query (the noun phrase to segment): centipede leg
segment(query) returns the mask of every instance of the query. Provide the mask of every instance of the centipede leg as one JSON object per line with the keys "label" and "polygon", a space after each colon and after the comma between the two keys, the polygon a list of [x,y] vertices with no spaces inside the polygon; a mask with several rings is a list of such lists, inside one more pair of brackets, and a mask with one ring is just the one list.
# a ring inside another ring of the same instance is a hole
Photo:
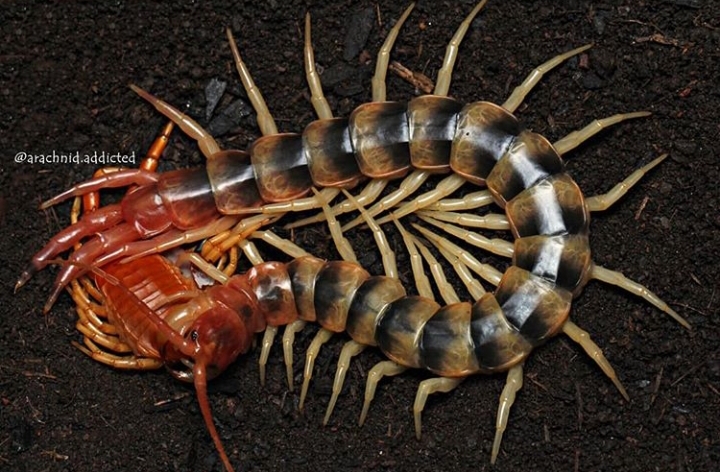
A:
{"label": "centipede leg", "polygon": [[613,383],[626,401],[629,401],[629,397],[624,387],[618,378],[613,368],[597,344],[593,342],[589,334],[568,319],[563,326],[563,332],[575,342],[581,346],[586,352],[590,356]]}
{"label": "centipede leg", "polygon": [[[485,4],[487,0],[483,0],[476,6],[460,25],[447,47],[446,52],[434,91],[434,95],[446,96],[448,92],[459,45],[466,34],[472,21]],[[404,205],[394,212],[394,218],[399,219],[452,193],[464,184],[465,180],[457,175],[453,174],[440,181],[435,189],[419,196],[409,203]],[[403,199],[415,192],[419,187],[430,176],[429,172],[417,170],[413,172],[403,180],[397,191],[390,194],[367,210],[371,216],[375,216],[384,210],[392,208]],[[384,48],[379,55],[377,71],[383,63],[386,70],[389,50]],[[343,231],[349,230],[362,222],[362,218],[358,217],[344,226]],[[391,220],[389,216],[378,220],[379,226]],[[382,78],[383,96],[384,100],[384,74]],[[373,88],[375,85],[375,79],[373,79]]]}
{"label": "centipede leg", "polygon": [[557,152],[561,155],[563,155],[575,148],[588,139],[601,131],[626,120],[640,118],[650,116],[650,112],[643,111],[613,115],[602,119],[596,119],[581,129],[570,133],[553,144]]}
{"label": "centipede leg", "polygon": [[299,408],[302,412],[304,408],[304,403],[312,376],[315,360],[316,359],[320,349],[331,337],[335,333],[322,327],[313,339],[306,353],[306,362],[304,370],[304,375],[299,404]]}
{"label": "centipede leg", "polygon": [[359,426],[363,425],[367,416],[370,404],[374,398],[377,384],[384,376],[392,376],[400,374],[406,371],[407,368],[392,361],[383,361],[378,363],[372,368],[368,374],[365,391],[363,408],[359,420]]}
{"label": "centipede leg", "polygon": [[427,379],[421,382],[418,388],[413,408],[415,429],[417,439],[421,439],[421,417],[428,395],[439,392],[446,393],[451,391],[457,387],[465,378],[457,378],[439,377],[437,378]]}
{"label": "centipede leg", "polygon": [[635,171],[605,194],[598,195],[586,198],[585,202],[587,207],[591,212],[602,211],[606,210],[627,193],[629,189],[633,186],[648,172],[668,157],[668,154],[663,154],[646,165]]}
{"label": "centipede leg", "polygon": [[626,291],[642,298],[657,308],[670,316],[687,329],[691,329],[690,324],[655,294],[644,286],[628,278],[619,272],[610,270],[593,264],[590,273],[590,277],[603,282],[620,287]]}
{"label": "centipede leg", "polygon": [[163,366],[163,362],[159,360],[134,356],[119,356],[111,354],[102,350],[94,343],[86,337],[84,340],[85,346],[73,341],[72,344],[81,351],[90,357],[94,360],[118,369],[133,370],[155,370]]}
{"label": "centipede leg", "polygon": [[519,86],[515,88],[510,96],[501,106],[510,112],[514,112],[528,94],[541,79],[548,72],[568,59],[581,53],[592,47],[592,44],[588,44],[556,56],[544,63],[534,69]]}
{"label": "centipede leg", "polygon": [[519,364],[511,368],[508,372],[506,383],[501,394],[496,420],[496,430],[491,453],[491,464],[495,463],[499,452],[503,434],[507,427],[510,410],[516,398],[516,393],[523,387],[523,364]]}
{"label": "centipede leg", "polygon": [[284,332],[282,341],[283,345],[284,360],[286,367],[286,374],[289,391],[293,392],[294,388],[293,373],[293,345],[295,337],[295,334],[304,329],[307,323],[301,319],[287,325]]}
{"label": "centipede leg", "polygon": [[351,358],[361,353],[367,346],[351,340],[344,344],[338,361],[336,373],[333,384],[332,395],[323,420],[323,425],[327,425],[343,386],[346,374],[349,368]]}
{"label": "centipede leg", "polygon": [[307,82],[311,92],[311,101],[319,119],[331,119],[333,115],[328,103],[324,96],[320,79],[315,68],[314,53],[312,45],[310,12],[307,12],[305,19],[305,31],[304,54],[304,60]]}

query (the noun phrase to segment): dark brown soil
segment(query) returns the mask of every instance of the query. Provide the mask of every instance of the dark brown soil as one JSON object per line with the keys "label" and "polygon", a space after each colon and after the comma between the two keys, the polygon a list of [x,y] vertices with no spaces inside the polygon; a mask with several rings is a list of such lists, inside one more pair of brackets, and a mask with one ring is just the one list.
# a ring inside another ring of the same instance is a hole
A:
{"label": "dark brown soil", "polygon": [[[715,471],[720,461],[720,297],[717,260],[720,235],[718,72],[720,33],[717,2],[675,0],[663,2],[489,2],[461,46],[451,93],[464,102],[481,99],[500,103],[531,69],[551,56],[586,43],[594,43],[586,65],[572,60],[547,76],[517,113],[529,127],[555,140],[597,118],[627,111],[650,110],[654,116],[621,125],[596,137],[568,156],[568,168],[588,196],[603,192],[663,151],[672,154],[612,209],[596,216],[592,225],[594,261],[647,285],[694,325],[690,332],[636,297],[593,281],[575,303],[572,318],[590,332],[612,362],[632,398],[627,404],[582,350],[561,336],[534,352],[526,365],[525,384],[513,408],[497,466],[488,464],[497,402],[505,376],[472,377],[453,393],[431,397],[424,415],[424,438],[415,440],[411,413],[415,390],[426,373],[410,373],[382,382],[365,427],[357,426],[367,370],[383,357],[371,350],[358,357],[328,428],[320,426],[342,340],[333,340],[321,354],[304,414],[297,411],[298,393],[287,392],[279,345],[271,355],[267,386],[259,386],[256,350],[236,363],[214,386],[211,397],[215,418],[232,461],[239,470],[306,470],[685,471]],[[0,172],[0,277],[3,297],[0,329],[0,470],[18,471],[220,470],[221,465],[201,419],[192,388],[162,372],[120,372],[89,360],[69,344],[77,337],[71,300],[65,294],[45,319],[40,310],[57,269],[44,270],[16,295],[12,285],[34,252],[68,221],[69,203],[43,214],[37,203],[90,176],[99,164],[35,164],[12,162],[16,153],[135,153],[141,156],[165,121],[126,87],[135,82],[179,107],[188,102],[204,125],[204,88],[215,77],[229,84],[222,106],[242,95],[223,30],[229,25],[282,131],[298,131],[313,118],[302,70],[302,20],[306,10],[312,12],[316,60],[326,74],[349,68],[349,78],[325,89],[334,113],[343,116],[370,97],[369,78],[379,46],[403,5],[380,5],[365,48],[373,59],[344,61],[343,45],[350,18],[372,2],[231,2],[221,1],[137,5],[121,1],[104,3],[15,2],[1,10],[0,145],[4,155]],[[401,34],[392,57],[435,78],[447,43],[473,1],[420,2]],[[203,159],[192,142],[175,132],[162,169],[203,164]],[[295,233],[297,242],[322,257],[334,258],[326,227],[319,225]],[[225,148],[244,148],[260,133],[250,115],[219,139]],[[414,88],[395,76],[389,78],[388,97],[408,101]],[[304,352],[315,330],[300,335],[296,343],[296,384],[301,378]],[[362,262],[375,274],[382,270],[373,251]],[[350,232],[350,240],[361,249],[367,231]],[[398,255],[402,269],[407,273],[407,257]]]}

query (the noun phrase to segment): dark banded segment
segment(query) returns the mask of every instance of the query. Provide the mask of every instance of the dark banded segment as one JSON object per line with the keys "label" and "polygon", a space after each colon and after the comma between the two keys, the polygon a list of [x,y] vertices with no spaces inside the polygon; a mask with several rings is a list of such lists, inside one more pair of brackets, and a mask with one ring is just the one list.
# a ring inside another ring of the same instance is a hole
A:
{"label": "dark banded segment", "polygon": [[478,184],[483,184],[498,160],[505,154],[522,130],[520,123],[511,113],[499,106],[488,102],[477,102],[466,105],[459,114],[454,139],[452,143],[450,165],[453,171],[461,175],[471,182]]}
{"label": "dark banded segment", "polygon": [[325,265],[325,261],[311,256],[306,256],[295,259],[287,264],[287,271],[292,283],[292,289],[299,314],[300,319],[311,322],[316,322],[315,297],[315,290],[317,278],[320,271]]}
{"label": "dark banded segment", "polygon": [[398,363],[405,366],[415,368],[422,368],[423,366],[419,348],[423,330],[426,322],[440,309],[440,305],[432,300],[417,296],[412,296],[397,300],[386,309],[377,326],[376,335],[377,344],[386,356]]}
{"label": "dark banded segment", "polygon": [[325,264],[318,275],[315,287],[315,306],[318,323],[324,328],[334,332],[344,332],[350,306],[357,290],[364,281],[370,277],[369,273],[357,264],[341,261],[333,261]]}
{"label": "dark banded segment", "polygon": [[264,136],[255,141],[249,150],[252,160],[259,193],[266,202],[281,202],[293,200],[301,197],[308,193],[312,185],[312,180],[307,166],[307,162],[302,143],[302,135],[289,133]]}
{"label": "dark banded segment", "polygon": [[533,346],[521,336],[518,330],[508,322],[494,295],[486,292],[472,307],[470,329],[479,370],[486,373],[504,371],[520,362],[527,357],[532,350]]}
{"label": "dark banded segment", "polygon": [[547,139],[535,133],[524,131],[519,135],[505,155],[500,159],[487,177],[486,184],[500,206],[504,207],[506,202],[512,199],[524,190],[533,186],[543,179],[556,174],[563,172],[563,161]]}
{"label": "dark banded segment", "polygon": [[253,267],[247,273],[246,277],[249,285],[256,297],[259,307],[264,314],[268,325],[273,326],[279,326],[287,324],[298,319],[298,314],[290,280],[285,264],[278,262],[267,262]]}
{"label": "dark banded segment", "polygon": [[449,377],[462,377],[478,371],[479,367],[475,354],[470,330],[471,310],[471,304],[465,302],[444,306],[431,318],[427,321],[423,330],[420,348],[423,364],[427,369],[436,374]]}
{"label": "dark banded segment", "polygon": [[325,187],[337,187],[350,188],[357,184],[363,177],[358,166],[353,149],[348,128],[349,121],[346,117],[313,121],[307,126],[302,135],[303,146],[310,174],[315,185]]}
{"label": "dark banded segment", "polygon": [[206,168],[217,208],[222,214],[236,214],[241,210],[256,207],[263,203],[256,184],[254,171],[250,159],[250,155],[244,151],[234,150],[216,152],[207,162]]}
{"label": "dark banded segment", "polygon": [[518,267],[512,266],[504,274],[494,294],[506,318],[520,333],[526,340],[534,345],[538,345],[557,333],[568,318],[571,306],[572,296],[571,292],[567,291],[544,279]]}
{"label": "dark banded segment", "polygon": [[534,236],[516,239],[514,245],[513,265],[526,270],[576,294],[580,291],[587,281],[589,269],[592,263],[591,253],[587,233],[578,235]]}
{"label": "dark banded segment", "polygon": [[587,234],[589,225],[589,213],[585,207],[583,195],[578,186],[568,174],[560,174],[540,182],[522,192],[507,204],[505,210],[513,233],[516,238],[537,235]]}
{"label": "dark banded segment", "polygon": [[454,138],[458,115],[463,105],[456,100],[444,96],[426,95],[413,99],[408,103],[407,114],[409,129],[409,143],[411,164],[414,168],[438,173],[450,171],[450,155],[452,142]]}
{"label": "dark banded segment", "polygon": [[391,303],[406,296],[406,292],[400,280],[384,276],[372,276],[366,280],[356,291],[349,310],[346,330],[353,340],[362,344],[376,346],[375,336],[378,320]]}
{"label": "dark banded segment", "polygon": [[350,114],[349,123],[350,134],[357,162],[361,171],[364,175],[373,179],[378,178],[395,178],[404,176],[410,169],[410,157],[408,143],[408,128],[405,104],[396,102],[372,102],[361,105]]}
{"label": "dark banded segment", "polygon": [[[193,169],[181,169],[164,173],[157,183],[157,192],[172,218],[172,223],[177,229],[184,230],[193,229],[206,224],[214,219],[218,214],[207,173],[202,167]],[[132,207],[130,203],[135,192],[131,191],[122,203],[124,213],[128,207],[137,210],[138,206]],[[132,221],[136,219],[136,214],[125,216],[125,221]],[[138,189],[143,191],[143,186]]]}

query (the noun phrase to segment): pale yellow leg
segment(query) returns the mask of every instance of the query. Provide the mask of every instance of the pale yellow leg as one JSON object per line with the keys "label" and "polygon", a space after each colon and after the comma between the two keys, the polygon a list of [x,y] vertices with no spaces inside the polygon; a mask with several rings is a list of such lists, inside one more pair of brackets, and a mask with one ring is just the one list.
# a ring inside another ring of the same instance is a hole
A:
{"label": "pale yellow leg", "polygon": [[502,273],[495,268],[487,264],[480,263],[477,259],[466,251],[446,239],[441,237],[435,233],[414,223],[413,226],[419,231],[431,242],[457,256],[462,262],[488,282],[496,286],[498,285],[502,277]]}
{"label": "pale yellow leg", "polygon": [[417,439],[421,439],[421,416],[427,400],[428,395],[439,392],[446,393],[456,388],[465,378],[457,378],[439,377],[437,378],[427,379],[421,382],[418,389],[413,409],[416,435]]}
{"label": "pale yellow leg", "polygon": [[447,47],[442,67],[438,73],[437,81],[433,93],[436,95],[447,96],[452,76],[452,72],[457,56],[459,45],[462,41],[474,18],[487,2],[487,0],[482,0],[463,21],[454,35]]}
{"label": "pale yellow leg", "polygon": [[421,210],[416,213],[417,216],[423,216],[432,218],[438,220],[453,223],[465,227],[470,227],[504,231],[510,230],[510,225],[506,215],[497,213],[488,213],[484,215],[479,215],[468,213],[464,213],[441,211],[435,211]]}
{"label": "pale yellow leg", "polygon": [[[425,171],[415,170],[405,177],[397,190],[384,197],[370,208],[366,210],[370,216],[375,216],[384,211],[392,208],[417,190],[427,179],[431,174]],[[344,232],[364,222],[362,216],[358,216],[343,227]]]}
{"label": "pale yellow leg", "polygon": [[[376,243],[381,253],[385,275],[392,278],[398,278],[398,272],[396,262],[395,254],[390,247],[386,235],[368,212],[353,196],[343,189],[343,192],[348,200],[353,203],[360,212],[362,217],[372,232]],[[327,216],[328,220],[333,216],[329,213]]]}
{"label": "pale yellow leg", "polygon": [[266,371],[266,367],[272,345],[278,330],[278,328],[274,326],[267,326],[264,332],[259,360],[259,368],[260,382],[263,387],[265,385]]}
{"label": "pale yellow leg", "polygon": [[593,211],[601,211],[605,210],[614,204],[619,199],[626,194],[628,190],[638,182],[643,176],[666,158],[669,154],[663,154],[648,164],[635,171],[605,194],[589,197],[585,199],[588,210]]}
{"label": "pale yellow leg", "polygon": [[451,264],[456,273],[467,289],[473,299],[477,300],[484,295],[486,291],[479,281],[473,277],[467,265],[457,256],[442,247],[437,248],[440,252]]}
{"label": "pale yellow leg", "polygon": [[404,12],[400,18],[390,31],[383,44],[378,54],[375,72],[371,82],[372,88],[372,102],[381,102],[386,100],[386,86],[385,82],[389,60],[390,52],[402,26],[414,7],[413,2]]}
{"label": "pale yellow leg", "polygon": [[194,120],[162,100],[155,97],[146,91],[131,83],[130,88],[136,93],[151,104],[162,114],[180,127],[188,136],[197,141],[200,149],[203,154],[207,159],[211,159],[213,155],[220,151],[220,147],[211,135],[205,130]]}
{"label": "pale yellow leg", "polygon": [[286,367],[286,373],[289,390],[291,393],[294,389],[293,374],[293,365],[294,361],[293,356],[293,346],[296,333],[300,331],[308,324],[302,320],[296,320],[286,326],[283,336],[282,343],[283,341],[283,347],[284,359]]}
{"label": "pale yellow leg", "polygon": [[563,326],[563,332],[575,342],[581,346],[586,352],[590,356],[613,383],[626,401],[629,401],[629,397],[624,387],[618,378],[613,368],[597,344],[593,342],[588,333],[580,328],[568,319]]}
{"label": "pale yellow leg", "polygon": [[315,68],[314,54],[312,45],[311,30],[311,25],[310,14],[307,13],[305,19],[305,31],[304,58],[306,77],[311,93],[311,101],[316,113],[320,119],[329,119],[333,117],[332,113],[323,93],[321,82]]}
{"label": "pale yellow leg", "polygon": [[414,241],[417,241],[403,226],[398,220],[393,220],[393,221],[400,232],[410,257],[411,267],[415,282],[416,287],[419,295],[430,299],[434,298],[433,292],[428,278],[425,273],[423,266],[422,257],[419,252]]}
{"label": "pale yellow leg", "polygon": [[[457,174],[451,174],[439,182],[435,189],[420,195],[413,200],[399,207],[392,213],[384,217],[377,220],[377,223],[381,225],[386,223],[394,218],[398,219],[424,208],[429,205],[438,201],[451,194],[465,184],[465,179]],[[343,227],[344,231],[350,229],[351,225],[349,224]]]}
{"label": "pale yellow leg", "polygon": [[433,218],[419,215],[421,219],[462,240],[472,245],[492,253],[505,257],[511,258],[514,252],[514,246],[512,242],[497,238],[489,239],[475,232],[472,232],[456,226],[438,221]]}
{"label": "pale yellow leg", "polygon": [[622,273],[603,268],[603,267],[593,264],[590,271],[590,277],[619,287],[629,292],[642,298],[660,310],[669,315],[684,327],[688,329],[692,329],[690,325],[686,320],[673,310],[663,301],[659,297],[644,286],[625,277]]}
{"label": "pale yellow leg", "polygon": [[258,125],[263,135],[270,135],[278,133],[277,127],[274,120],[260,91],[255,84],[247,67],[243,62],[230,28],[227,28],[226,31],[229,43],[239,76],[251,103],[256,112]]}
{"label": "pale yellow leg", "polygon": [[[349,241],[344,236],[339,223],[331,211],[326,201],[318,197],[318,199],[325,214],[330,232],[333,240],[342,260],[352,262],[357,262],[357,258]],[[313,188],[317,197],[318,195],[317,191]]]}
{"label": "pale yellow leg", "polygon": [[375,365],[368,374],[362,412],[359,421],[359,425],[362,426],[367,416],[370,404],[374,398],[377,384],[382,377],[387,376],[392,376],[397,375],[407,370],[407,368],[392,361],[382,361]]}
{"label": "pale yellow leg", "polygon": [[367,346],[352,340],[343,345],[339,359],[333,384],[333,389],[331,398],[327,408],[323,422],[323,426],[327,424],[336,404],[338,398],[343,386],[346,374],[349,368],[351,358],[361,353]]}
{"label": "pale yellow leg", "polygon": [[546,73],[566,60],[585,51],[593,45],[589,44],[556,56],[534,69],[522,83],[514,89],[511,95],[502,106],[510,112],[514,112],[527,95]]}
{"label": "pale yellow leg", "polygon": [[516,398],[516,393],[523,387],[523,364],[522,363],[513,367],[508,371],[506,383],[501,394],[498,409],[496,420],[496,430],[491,453],[491,464],[495,463],[499,452],[503,434],[507,427],[510,410]]}
{"label": "pale yellow leg", "polygon": [[267,243],[293,258],[297,258],[309,255],[309,253],[288,239],[282,238],[278,236],[270,230],[265,230],[261,231],[257,231],[251,234],[250,238],[261,240]]}
{"label": "pale yellow leg", "polygon": [[452,285],[448,282],[441,265],[424,244],[418,239],[411,235],[409,235],[413,242],[417,247],[427,263],[434,280],[437,288],[446,305],[452,304],[460,302],[460,300]]}
{"label": "pale yellow leg", "polygon": [[439,211],[446,211],[450,212],[454,211],[469,210],[475,209],[487,206],[494,203],[494,200],[489,190],[482,190],[480,191],[472,192],[465,195],[461,198],[450,198],[442,199],[425,207],[426,210]]}
{"label": "pale yellow leg", "polygon": [[618,114],[599,120],[595,120],[580,130],[572,132],[566,136],[557,141],[553,145],[559,154],[563,155],[575,148],[588,139],[603,130],[611,126],[626,120],[631,119],[649,116],[651,112],[637,112],[622,114]]}
{"label": "pale yellow leg", "polygon": [[327,342],[334,333],[324,328],[321,328],[316,335],[306,353],[306,361],[299,405],[299,409],[302,411],[304,407],[304,403],[312,376],[314,364],[316,358],[323,344]]}

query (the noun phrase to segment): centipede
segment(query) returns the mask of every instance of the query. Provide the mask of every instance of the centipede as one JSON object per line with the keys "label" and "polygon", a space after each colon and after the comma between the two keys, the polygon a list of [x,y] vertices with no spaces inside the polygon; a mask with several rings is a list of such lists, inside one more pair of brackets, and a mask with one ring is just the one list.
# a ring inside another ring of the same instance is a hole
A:
{"label": "centipede", "polygon": [[[80,184],[43,203],[44,209],[68,199],[107,188],[137,186],[118,204],[102,207],[56,235],[35,257],[16,283],[16,291],[57,256],[84,240],[59,274],[44,310],[48,311],[64,288],[91,267],[100,267],[124,258],[127,264],[174,247],[210,238],[202,256],[214,261],[246,236],[248,225],[266,224],[287,212],[319,208],[345,190],[367,182],[357,197],[324,212],[324,219],[373,202],[390,179],[403,179],[398,191],[386,196],[366,211],[368,219],[408,198],[433,174],[450,174],[438,184],[438,189],[406,202],[378,225],[416,212],[426,221],[461,237],[472,236],[482,249],[512,259],[504,274],[466,258],[462,261],[495,287],[492,292],[472,288],[474,301],[441,305],[428,296],[408,297],[391,272],[382,279],[373,279],[363,268],[350,263],[331,275],[333,284],[344,286],[309,295],[315,285],[321,262],[310,264],[318,270],[304,281],[288,275],[297,310],[317,313],[317,318],[297,316],[300,321],[317,321],[322,327],[309,353],[302,396],[304,400],[317,348],[335,332],[348,332],[352,340],[341,356],[343,363],[367,346],[376,346],[390,359],[373,368],[371,379],[400,373],[409,368],[425,369],[440,377],[421,382],[414,409],[416,435],[420,436],[422,411],[428,394],[452,390],[468,375],[507,372],[507,381],[501,397],[490,462],[495,462],[514,399],[523,382],[523,363],[534,349],[563,332],[590,354],[624,397],[628,395],[598,346],[569,318],[572,302],[592,278],[612,284],[638,295],[688,328],[690,324],[647,288],[592,262],[589,233],[590,213],[610,208],[639,180],[667,157],[663,155],[643,166],[606,194],[586,198],[565,168],[561,157],[604,129],[629,119],[649,116],[643,111],[619,114],[597,120],[553,143],[523,127],[514,113],[545,73],[591,48],[588,44],[559,55],[535,68],[501,105],[481,101],[464,105],[448,96],[458,46],[476,14],[486,5],[484,0],[469,14],[450,43],[432,95],[420,96],[407,103],[387,102],[384,84],[388,57],[402,24],[412,11],[412,4],[392,29],[379,54],[371,102],[357,108],[348,118],[333,118],[323,94],[313,60],[309,15],[306,19],[305,69],[317,119],[301,133],[280,133],[228,30],[228,40],[243,84],[257,113],[262,135],[247,151],[224,150],[190,117],[138,87],[131,88],[195,140],[207,160],[207,168],[178,170],[160,174],[143,169],[119,170]],[[515,241],[511,243],[484,239],[441,220],[458,221],[447,209],[471,211],[493,203],[505,213],[476,226],[508,228]],[[442,253],[460,260],[463,253],[444,237],[417,228]],[[488,188],[460,201],[445,198],[467,183]],[[369,382],[361,417],[364,422],[375,386]],[[341,389],[343,366],[339,373],[325,422]],[[370,284],[396,288],[389,294],[377,295]],[[354,304],[370,304],[362,316],[351,313]],[[317,196],[308,196],[314,187],[323,188]],[[331,299],[342,307],[327,305]]]}

